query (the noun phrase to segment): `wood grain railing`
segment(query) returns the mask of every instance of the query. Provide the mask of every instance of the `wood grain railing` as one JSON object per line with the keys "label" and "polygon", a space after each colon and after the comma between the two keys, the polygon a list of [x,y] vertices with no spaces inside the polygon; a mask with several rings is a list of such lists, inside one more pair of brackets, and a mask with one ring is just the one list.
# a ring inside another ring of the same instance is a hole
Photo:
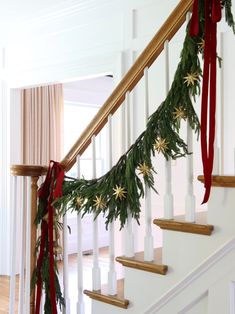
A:
{"label": "wood grain railing", "polygon": [[164,47],[164,44],[166,40],[170,41],[175,34],[179,29],[186,19],[186,14],[192,9],[193,0],[181,0],[177,7],[173,11],[165,22],[147,46],[130,69],[123,78],[99,111],[93,119],[61,162],[66,172],[75,164],[77,155],[82,155],[90,143],[93,135],[97,135],[106,123],[109,115],[114,113],[117,110],[124,100],[125,94],[133,89],[143,76],[145,68],[149,68],[160,54]]}

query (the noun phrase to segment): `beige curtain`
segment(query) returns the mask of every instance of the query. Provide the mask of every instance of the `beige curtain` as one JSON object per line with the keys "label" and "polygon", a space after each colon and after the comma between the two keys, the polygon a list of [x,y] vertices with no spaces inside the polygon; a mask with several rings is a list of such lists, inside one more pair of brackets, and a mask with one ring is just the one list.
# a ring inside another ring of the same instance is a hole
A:
{"label": "beige curtain", "polygon": [[21,145],[22,149],[22,164],[48,165],[50,159],[57,161],[61,160],[63,144],[63,89],[62,84],[55,84],[57,85],[43,86],[22,90],[21,101],[22,141]]}

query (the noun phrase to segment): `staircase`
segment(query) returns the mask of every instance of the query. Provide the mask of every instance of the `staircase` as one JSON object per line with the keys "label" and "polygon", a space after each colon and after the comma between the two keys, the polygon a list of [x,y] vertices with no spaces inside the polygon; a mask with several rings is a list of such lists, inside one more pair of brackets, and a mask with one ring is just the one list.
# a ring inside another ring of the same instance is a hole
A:
{"label": "staircase", "polygon": [[[141,237],[145,239],[141,250],[135,250],[134,242],[138,228],[132,222],[132,218],[129,214],[124,235],[119,232],[114,222],[109,227],[109,253],[110,265],[107,284],[101,286],[100,275],[98,245],[98,226],[95,220],[93,228],[93,270],[92,289],[87,289],[83,285],[82,275],[83,267],[81,260],[82,252],[81,244],[82,234],[78,235],[78,271],[76,309],[77,314],[89,314],[84,307],[84,294],[92,298],[92,314],[117,314],[121,313],[136,314],[151,314],[155,313],[164,314],[186,313],[195,314],[210,314],[235,313],[235,230],[234,226],[235,214],[233,207],[235,203],[235,176],[214,175],[211,195],[207,210],[195,205],[193,155],[189,155],[185,159],[187,171],[185,177],[171,178],[172,164],[171,160],[160,162],[164,169],[164,184],[165,188],[163,200],[160,205],[154,200],[146,186],[141,217]],[[169,89],[169,68],[168,43],[188,18],[192,6],[193,0],[182,0],[128,72],[66,156],[61,163],[67,173],[75,163],[80,170],[80,157],[91,144],[93,154],[91,167],[95,179],[96,173],[95,139],[106,124],[109,134],[108,141],[109,168],[112,168],[112,148],[113,130],[112,117],[120,106],[126,131],[121,138],[125,143],[123,151],[127,150],[131,144],[128,129],[130,123],[128,119],[130,94],[142,78],[145,83],[145,109],[144,124],[148,118],[148,91],[149,69],[161,53],[165,54],[166,73],[166,94]],[[33,223],[36,215],[36,204],[37,180],[47,172],[44,167],[15,165],[11,167],[16,189],[18,177],[28,177],[27,192],[29,196],[27,206],[27,225],[31,224],[31,233],[27,233],[27,238],[30,242],[26,246],[26,300],[27,308],[26,313],[34,313],[35,297],[33,292],[29,302],[29,281],[35,261],[34,250],[37,231]],[[172,189],[173,181],[179,184],[186,180],[186,196],[182,203],[187,203],[183,214],[179,215],[173,208],[173,194]],[[68,289],[68,283],[67,228],[64,228],[64,295],[66,303],[65,314],[75,313],[70,306],[72,302]],[[186,122],[185,135],[188,147],[193,148],[194,142],[189,125]],[[158,247],[153,244],[154,234],[162,232],[162,246]],[[124,253],[119,256],[115,244],[124,238]],[[124,267],[124,278],[117,278],[116,261]],[[14,262],[12,268],[12,278],[11,287],[14,292],[15,278]],[[160,218],[154,206],[164,208],[163,218]],[[77,229],[81,230],[81,213],[77,219]],[[14,308],[14,293],[11,293],[11,308]],[[203,177],[199,175],[198,180],[203,183]],[[67,219],[65,215],[63,223],[67,226]],[[25,261],[22,253],[22,264]],[[24,270],[23,266],[21,276]]]}
{"label": "staircase", "polygon": [[[153,262],[143,262],[143,252],[135,254],[134,258],[117,257],[116,260],[125,266],[125,282],[124,293],[126,306],[129,299],[127,313],[149,314],[158,313],[164,314],[175,313],[230,313],[231,292],[229,290],[234,283],[235,273],[234,265],[235,253],[235,233],[233,223],[235,216],[233,206],[235,199],[234,189],[235,185],[235,176],[214,176],[212,192],[207,212],[198,212],[196,216],[196,223],[185,222],[185,216],[177,216],[170,220],[166,219],[154,219],[154,224],[163,229],[163,247],[155,250],[156,257]],[[85,292],[92,298],[99,301],[93,301],[94,313],[124,313],[123,310],[111,308],[100,301],[111,303],[106,298],[102,299],[102,292],[96,297],[90,292]],[[203,176],[198,178],[203,181]]]}

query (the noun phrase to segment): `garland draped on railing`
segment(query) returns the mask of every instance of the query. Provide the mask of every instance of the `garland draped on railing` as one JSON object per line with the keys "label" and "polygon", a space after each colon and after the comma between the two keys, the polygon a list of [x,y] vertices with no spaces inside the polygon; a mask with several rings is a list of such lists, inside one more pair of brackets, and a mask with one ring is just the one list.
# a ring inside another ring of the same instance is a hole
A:
{"label": "garland draped on railing", "polygon": [[[152,157],[161,152],[166,159],[175,159],[190,154],[186,144],[179,135],[181,120],[187,120],[195,133],[199,136],[200,125],[199,120],[195,112],[192,102],[200,93],[200,82],[202,75],[202,71],[199,58],[200,53],[204,58],[205,26],[204,4],[211,0],[199,0],[198,5],[197,31],[192,38],[189,33],[189,25],[188,25],[178,66],[170,89],[166,98],[157,109],[149,118],[146,129],[112,168],[109,172],[97,179],[87,180],[83,178],[79,179],[65,177],[62,189],[62,196],[58,199],[54,192],[61,176],[55,175],[60,167],[58,163],[53,164],[56,168],[51,176],[51,182],[46,181],[41,189],[47,189],[46,197],[39,197],[39,209],[35,223],[48,231],[49,225],[53,224],[54,228],[61,228],[60,219],[67,211],[82,212],[83,216],[88,213],[95,213],[96,218],[100,213],[106,217],[106,225],[119,218],[121,228],[125,225],[129,211],[135,220],[139,223],[140,211],[140,200],[144,195],[143,181],[149,187],[155,190],[154,185],[154,169],[152,163]],[[41,266],[36,268],[32,279],[34,285],[45,288],[46,299],[44,310],[46,314],[57,313],[53,306],[54,302],[50,293],[51,287],[51,278],[53,278],[55,287],[56,301],[60,306],[64,306],[64,299],[61,292],[57,274],[56,262],[54,262],[54,271],[51,270],[51,236],[44,238],[45,232],[38,240],[37,250],[40,250],[38,262]],[[221,5],[225,7],[225,15],[227,23],[235,30],[235,26],[231,10],[231,0],[222,0]],[[51,208],[53,208],[54,222],[51,222]],[[42,241],[45,242],[42,248]]]}

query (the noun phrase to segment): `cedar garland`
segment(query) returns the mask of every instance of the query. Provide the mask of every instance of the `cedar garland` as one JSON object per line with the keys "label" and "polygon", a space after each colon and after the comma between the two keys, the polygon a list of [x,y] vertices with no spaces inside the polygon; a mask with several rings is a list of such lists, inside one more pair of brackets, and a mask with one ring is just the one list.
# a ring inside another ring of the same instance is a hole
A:
{"label": "cedar garland", "polygon": [[[188,24],[179,63],[169,92],[166,98],[149,118],[146,129],[137,139],[112,169],[100,178],[89,180],[84,178],[78,179],[65,177],[63,184],[63,196],[54,200],[53,204],[54,218],[54,229],[62,228],[59,219],[68,211],[74,211],[81,212],[83,216],[88,213],[95,213],[96,217],[101,214],[105,215],[107,227],[114,220],[119,219],[121,228],[126,224],[128,209],[135,220],[139,223],[140,213],[140,200],[144,195],[143,181],[155,191],[154,184],[152,157],[161,152],[166,159],[174,159],[185,156],[190,153],[185,142],[178,136],[182,119],[187,120],[195,133],[199,136],[200,126],[199,120],[195,112],[192,102],[200,93],[200,83],[202,72],[199,57],[203,52],[204,28],[204,0],[199,0],[199,7],[198,16],[199,20],[197,37],[190,37],[188,33],[189,26]],[[44,309],[45,314],[52,313],[50,294],[50,287],[49,270],[50,266],[48,236],[45,240],[39,237],[36,248],[37,253],[41,245],[41,240],[45,241],[41,259],[41,268],[35,270],[32,280],[34,286],[40,281],[45,292],[46,298]],[[55,260],[54,265],[54,276],[56,301],[60,308],[66,306],[60,288],[57,265]],[[235,34],[235,25],[231,9],[231,0],[222,0],[221,3],[225,10],[225,19]],[[38,212],[35,223],[44,227],[47,202],[39,197]]]}

